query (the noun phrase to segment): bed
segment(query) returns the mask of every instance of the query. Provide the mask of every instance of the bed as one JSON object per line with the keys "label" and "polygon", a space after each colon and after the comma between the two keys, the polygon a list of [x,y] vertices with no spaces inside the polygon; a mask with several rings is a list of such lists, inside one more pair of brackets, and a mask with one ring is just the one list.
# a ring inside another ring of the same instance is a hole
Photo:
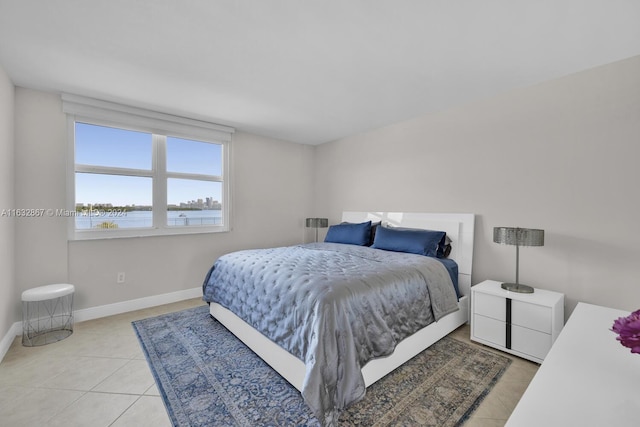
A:
{"label": "bed", "polygon": [[[368,222],[383,228],[372,247],[329,243],[304,244],[291,247],[241,251],[223,256],[212,266],[203,286],[204,299],[210,303],[211,314],[301,392],[310,407],[325,426],[335,425],[341,409],[363,397],[366,388],[446,335],[468,321],[474,227],[474,214],[444,214],[365,212],[343,212],[342,222],[359,227]],[[386,250],[376,246],[385,233],[400,233],[407,228],[444,231],[450,242],[450,251],[445,262],[438,258]],[[334,283],[349,283],[345,292]],[[280,305],[284,312],[275,310]]]}

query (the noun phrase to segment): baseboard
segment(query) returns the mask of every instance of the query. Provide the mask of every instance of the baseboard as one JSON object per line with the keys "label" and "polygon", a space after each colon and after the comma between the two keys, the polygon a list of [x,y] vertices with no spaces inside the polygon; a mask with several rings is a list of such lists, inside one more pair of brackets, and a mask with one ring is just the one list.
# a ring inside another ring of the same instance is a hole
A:
{"label": "baseboard", "polygon": [[14,340],[16,336],[22,336],[22,322],[15,322],[9,329],[6,335],[0,341],[0,360],[1,362],[8,351]]}
{"label": "baseboard", "polygon": [[[202,297],[202,287],[195,288],[126,301],[78,310],[74,310],[74,322],[80,322],[147,308],[171,303],[194,298]],[[0,341],[0,362],[2,361],[14,340],[16,336],[22,336],[22,322],[16,322],[11,326],[9,330]]]}
{"label": "baseboard", "polygon": [[165,294],[157,295],[131,300],[84,309],[74,310],[74,322],[80,322],[109,316],[137,310],[171,303],[202,296],[202,287],[194,288]]}

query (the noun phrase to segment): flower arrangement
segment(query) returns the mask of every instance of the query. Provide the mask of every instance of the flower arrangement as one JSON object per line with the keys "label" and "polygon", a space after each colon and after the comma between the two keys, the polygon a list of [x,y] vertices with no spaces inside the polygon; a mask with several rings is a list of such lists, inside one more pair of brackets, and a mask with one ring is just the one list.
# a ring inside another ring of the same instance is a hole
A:
{"label": "flower arrangement", "polygon": [[631,353],[636,353],[640,354],[640,310],[638,310],[625,317],[621,317],[615,320],[611,330],[618,334],[617,340],[624,346],[631,349]]}

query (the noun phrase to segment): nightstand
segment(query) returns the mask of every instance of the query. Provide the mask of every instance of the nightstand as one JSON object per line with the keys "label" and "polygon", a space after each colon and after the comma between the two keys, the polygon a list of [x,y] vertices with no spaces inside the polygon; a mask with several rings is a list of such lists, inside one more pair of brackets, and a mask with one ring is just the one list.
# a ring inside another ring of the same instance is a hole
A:
{"label": "nightstand", "polygon": [[564,294],[540,289],[535,289],[534,293],[526,294],[511,292],[501,288],[501,282],[488,280],[471,287],[471,340],[481,343],[538,363],[542,362],[562,329],[564,322]]}

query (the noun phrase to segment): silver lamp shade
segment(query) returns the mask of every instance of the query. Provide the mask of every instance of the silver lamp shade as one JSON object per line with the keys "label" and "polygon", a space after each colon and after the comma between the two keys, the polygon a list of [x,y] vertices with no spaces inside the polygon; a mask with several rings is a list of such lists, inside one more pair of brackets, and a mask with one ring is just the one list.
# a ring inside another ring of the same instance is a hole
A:
{"label": "silver lamp shade", "polygon": [[306,227],[309,228],[315,228],[315,240],[317,243],[318,239],[318,228],[327,228],[328,226],[328,219],[326,218],[306,218]]}
{"label": "silver lamp shade", "polygon": [[530,286],[519,284],[519,246],[544,246],[544,230],[513,227],[494,227],[493,232],[493,241],[496,243],[516,246],[516,279],[515,283],[504,283],[500,286],[504,289],[515,292],[524,293],[533,293],[535,289]]}

